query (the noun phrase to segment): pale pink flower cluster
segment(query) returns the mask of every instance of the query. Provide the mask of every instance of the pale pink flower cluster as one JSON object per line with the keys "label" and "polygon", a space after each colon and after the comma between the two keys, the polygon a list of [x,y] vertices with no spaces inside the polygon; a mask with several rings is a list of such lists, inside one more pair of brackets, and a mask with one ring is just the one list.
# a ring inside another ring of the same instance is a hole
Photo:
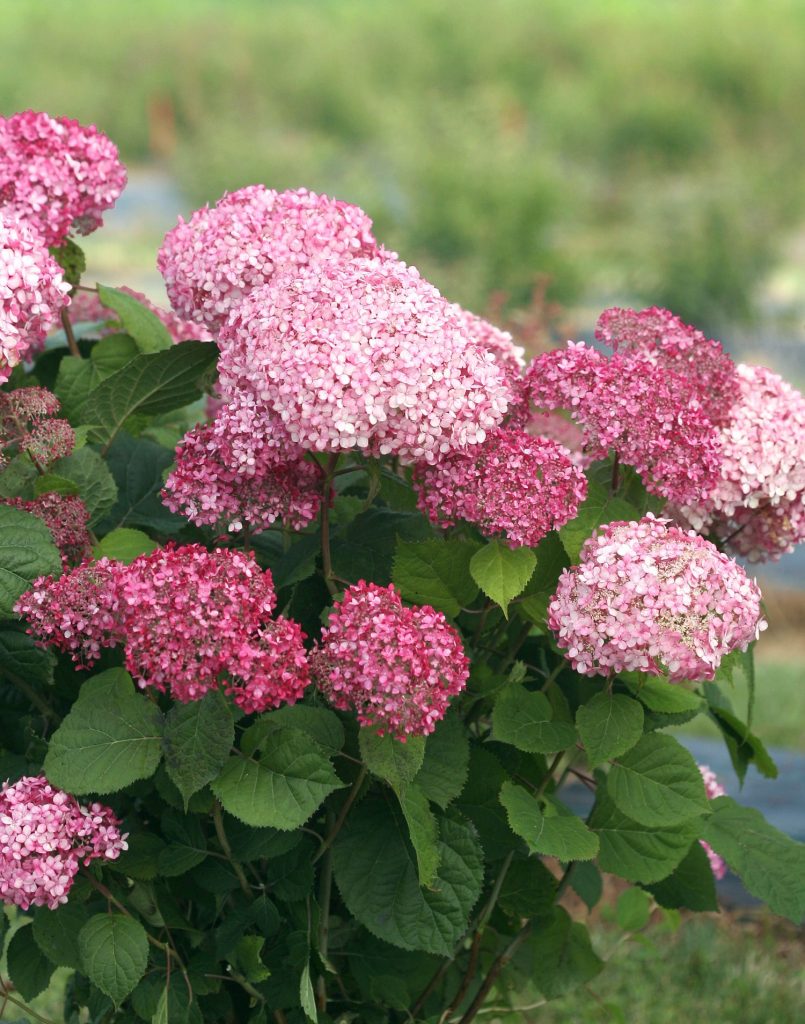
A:
{"label": "pale pink flower cluster", "polygon": [[779,558],[805,539],[805,397],[777,375],[762,367],[738,365],[739,396],[728,421],[721,429],[721,470],[714,490],[703,500],[694,500],[673,510],[674,517],[695,529],[713,534],[732,552],[756,562]]}
{"label": "pale pink flower cluster", "polygon": [[528,414],[525,420],[525,427],[530,434],[551,439],[567,450],[572,461],[582,469],[586,469],[593,460],[584,450],[584,430],[570,418],[556,411],[538,411]]}
{"label": "pale pink flower cluster", "polygon": [[9,505],[30,513],[41,519],[51,532],[54,541],[62,556],[64,567],[76,566],[89,557],[92,551],[92,544],[88,529],[89,513],[83,501],[78,496],[47,492],[31,500],[25,500],[21,498],[0,498],[0,504]]}
{"label": "pale pink flower cluster", "polygon": [[[62,271],[36,233],[18,217],[4,209],[0,203],[0,384],[8,379],[13,368],[41,345],[48,331],[58,320],[61,310],[69,304],[69,285],[63,280]],[[0,142],[0,161],[2,161],[2,146]]]}
{"label": "pale pink flower cluster", "polygon": [[744,650],[766,625],[760,611],[760,592],[741,567],[700,536],[648,515],[638,522],[607,524],[586,540],[581,550],[579,564],[564,571],[548,609],[548,624],[575,670],[584,675],[605,675],[627,670],[668,676],[671,681],[712,679],[722,658],[735,649]]}
{"label": "pale pink flower cluster", "polygon": [[28,620],[30,633],[44,646],[52,646],[69,654],[80,667],[90,667],[100,656],[102,649],[117,646],[123,639],[120,620],[120,582],[125,566],[106,557],[95,561],[87,561],[59,577],[41,577],[34,581],[32,588],[22,595],[15,606],[15,612]]}
{"label": "pale pink flower cluster", "polygon": [[166,481],[162,496],[168,508],[185,516],[197,526],[209,525],[235,532],[247,527],[255,534],[278,522],[298,531],[317,517],[321,501],[321,472],[316,464],[305,459],[301,450],[290,442],[281,424],[256,406],[249,396],[242,395],[220,409],[213,423],[199,426],[187,433],[177,448],[175,467]]}
{"label": "pale pink flower cluster", "polygon": [[[726,790],[719,782],[715,773],[707,765],[698,765],[699,769],[703,779],[707,797],[711,800],[726,795]],[[707,842],[700,840],[701,845],[707,854],[713,874],[717,880],[723,879],[727,872],[727,865],[721,856],[715,852]]]}
{"label": "pale pink flower cluster", "polygon": [[454,305],[453,307],[458,317],[463,337],[482,351],[489,353],[502,373],[509,390],[508,402],[510,410],[526,401],[526,391],[524,375],[525,363],[525,349],[515,344],[511,334],[495,326],[479,316]]}
{"label": "pale pink flower cluster", "polygon": [[532,436],[519,428],[506,426],[495,429],[482,443],[448,455],[435,465],[418,464],[413,474],[420,509],[436,524],[452,525],[461,520],[477,525],[483,535],[490,537],[503,533],[510,547],[536,546],[549,531],[558,528],[575,517],[587,491],[587,480],[565,450],[551,440]]}
{"label": "pale pink flower cluster", "polygon": [[292,440],[308,450],[337,452],[356,449],[370,455],[397,455],[403,462],[434,461],[452,449],[481,442],[506,413],[509,395],[506,381],[491,354],[465,338],[460,316],[414,269],[396,261],[354,259],[343,263],[323,262],[275,273],[269,285],[251,292],[221,333],[223,352],[219,365],[222,394],[246,392],[279,417]]}
{"label": "pale pink flower cluster", "polygon": [[209,551],[199,545],[169,546],[135,560],[121,576],[120,595],[127,668],[143,687],[153,687],[184,703],[197,700],[219,685],[248,713],[298,701],[309,683],[309,672],[303,643],[304,635],[296,623],[281,618],[269,619],[277,602],[270,570],[263,571],[251,557],[240,552],[222,549]]}
{"label": "pale pink flower cluster", "polygon": [[50,785],[44,776],[20,778],[13,786],[6,782],[0,791],[0,899],[27,911],[30,906],[46,906],[52,910],[65,903],[81,864],[87,865],[96,859],[115,860],[127,847],[127,835],[121,834],[119,820],[110,808],[97,802],[83,807],[73,796]]}
{"label": "pale pink flower cluster", "polygon": [[[80,290],[72,297],[70,316],[74,324],[83,323],[95,325],[94,329],[82,333],[89,337],[104,337],[120,330],[117,313],[102,304],[99,295],[96,291]],[[170,334],[174,343],[190,340],[198,340],[207,341],[214,340],[214,336],[203,325],[183,319],[171,310],[160,307],[151,302],[144,294],[122,285],[119,290],[129,295],[159,318]]]}
{"label": "pale pink flower cluster", "polygon": [[41,387],[24,387],[8,392],[0,392],[0,469],[14,452],[27,452],[36,464],[42,469],[72,452],[75,442],[75,432],[66,420],[53,418],[60,409],[60,402],[54,394]]}
{"label": "pale pink flower cluster", "polygon": [[279,193],[256,184],[225,195],[212,209],[206,207],[196,211],[187,222],[181,220],[166,236],[157,261],[164,279],[171,305],[182,318],[197,320],[216,331],[250,291],[268,282],[277,268],[302,266],[316,260],[343,261],[357,256],[374,257],[382,251],[373,236],[371,220],[359,207],[302,189]]}
{"label": "pale pink flower cluster", "polygon": [[26,111],[0,120],[0,205],[15,211],[35,228],[47,246],[60,246],[71,232],[86,235],[102,225],[102,213],[113,206],[126,184],[126,172],[119,160],[117,147],[93,126],[84,126],[66,117],[54,118],[45,113]]}
{"label": "pale pink flower cluster", "polygon": [[428,735],[446,712],[451,698],[463,690],[468,679],[469,667],[458,632],[447,623],[443,614],[426,605],[412,608],[404,607],[393,585],[385,587],[361,581],[347,589],[342,599],[334,605],[320,642],[311,656],[314,677],[319,687],[335,708],[355,711],[361,724],[404,740],[408,735]]}

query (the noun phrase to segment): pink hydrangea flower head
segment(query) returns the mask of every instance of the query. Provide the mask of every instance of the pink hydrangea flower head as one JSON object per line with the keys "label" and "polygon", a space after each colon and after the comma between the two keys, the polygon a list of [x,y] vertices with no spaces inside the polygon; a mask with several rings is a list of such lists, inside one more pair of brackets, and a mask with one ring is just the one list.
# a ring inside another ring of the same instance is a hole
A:
{"label": "pink hydrangea flower head", "polygon": [[515,344],[511,334],[495,326],[481,317],[454,305],[465,338],[481,350],[490,354],[503,375],[509,390],[509,407],[511,411],[527,400],[525,382],[523,374],[525,369],[524,348]]}
{"label": "pink hydrangea flower head", "polygon": [[601,528],[584,543],[578,564],[564,571],[548,609],[548,625],[576,671],[586,675],[603,675],[625,671],[640,671],[655,675],[667,675],[671,681],[712,679],[722,658],[735,649],[744,650],[766,625],[760,611],[760,591],[741,568],[704,538],[649,515],[637,522],[613,522]]}
{"label": "pink hydrangea flower head", "polygon": [[[69,304],[68,294],[70,287],[63,279],[62,271],[34,230],[12,213],[4,209],[0,201],[0,384],[9,379],[12,368],[40,348],[49,329],[57,322],[61,310]],[[0,169],[2,166],[2,145],[0,141]]]}
{"label": "pink hydrangea flower head", "polygon": [[704,498],[674,507],[673,514],[682,523],[718,537],[728,550],[756,562],[777,559],[805,540],[805,397],[776,374],[764,367],[738,365],[739,398],[732,408],[729,421],[721,429],[721,468],[714,490]]}
{"label": "pink hydrangea flower head", "polygon": [[42,520],[51,532],[54,542],[60,551],[65,568],[76,566],[90,557],[92,550],[92,544],[88,529],[89,513],[80,497],[73,495],[64,495],[54,492],[47,492],[30,501],[19,498],[0,498],[0,504],[10,505],[29,512]]}
{"label": "pink hydrangea flower head", "polygon": [[[698,765],[699,769],[703,779],[707,796],[711,800],[726,795],[726,790],[719,782],[714,772],[707,765]],[[727,872],[727,865],[721,856],[715,852],[707,842],[700,840],[701,845],[707,854],[713,874],[718,881],[724,878]]]}
{"label": "pink hydrangea flower head", "polygon": [[75,433],[67,420],[52,418],[60,408],[59,400],[50,392],[40,387],[25,387],[9,392],[0,392],[0,468],[14,452],[27,452],[40,469],[44,469],[53,462],[71,453],[75,443]]}
{"label": "pink hydrangea flower head", "polygon": [[122,563],[104,558],[96,561],[87,561],[58,577],[40,577],[18,601],[14,610],[29,622],[28,633],[36,637],[41,646],[52,646],[69,654],[80,667],[89,667],[100,657],[101,649],[113,647],[122,641],[119,612],[120,586],[125,567]]}
{"label": "pink hydrangea flower head", "polygon": [[254,635],[243,640],[234,650],[235,665],[225,686],[226,692],[233,696],[235,703],[247,714],[260,713],[284,704],[293,704],[302,697],[311,680],[308,658],[303,642],[305,635],[297,623],[282,616],[265,623]]}
{"label": "pink hydrangea flower head", "polygon": [[116,146],[93,126],[84,126],[68,118],[54,118],[45,113],[26,111],[0,120],[0,208],[8,208],[16,212],[36,229],[47,246],[58,246],[73,232],[86,235],[101,226],[103,213],[113,206],[126,184],[126,170],[120,162]]}
{"label": "pink hydrangea flower head", "polygon": [[213,422],[195,428],[186,434],[176,451],[176,466],[166,481],[162,496],[167,507],[200,526],[209,525],[235,532],[247,527],[255,534],[278,522],[298,531],[317,517],[322,498],[321,473],[317,465],[304,459],[302,451],[287,440],[287,434],[277,419],[256,408],[249,396],[239,396],[238,400],[221,408]]}
{"label": "pink hydrangea flower head", "polygon": [[467,682],[469,667],[458,632],[446,622],[444,615],[429,606],[405,608],[393,586],[380,586],[362,581],[347,589],[342,599],[335,604],[319,645],[311,656],[314,680],[332,705],[338,709],[355,711],[361,724],[404,740],[408,735],[428,735],[446,712],[451,698],[463,690]]}
{"label": "pink hydrangea flower head", "polygon": [[414,475],[419,507],[437,524],[452,525],[461,520],[476,524],[485,537],[503,534],[511,547],[534,546],[551,530],[559,527],[575,517],[587,491],[586,478],[564,449],[549,439],[534,437],[515,427],[506,426],[493,430],[482,443],[448,455],[437,464],[417,464]]}
{"label": "pink hydrangea flower head", "polygon": [[[96,291],[78,290],[72,299],[70,313],[73,324],[84,323],[94,326],[82,332],[82,336],[103,338],[120,330],[117,313],[102,304],[99,295]],[[160,320],[169,332],[175,344],[188,340],[196,340],[209,341],[214,340],[214,335],[202,325],[193,321],[183,319],[171,310],[155,305],[142,293],[121,285],[119,289],[134,298]]]}
{"label": "pink hydrangea flower head", "polygon": [[194,319],[216,331],[250,291],[268,281],[279,267],[300,267],[317,260],[342,261],[358,256],[376,256],[382,251],[373,237],[371,219],[358,207],[302,188],[279,193],[256,184],[224,195],[214,208],[202,208],[167,234],[157,259],[172,307],[182,318]]}
{"label": "pink hydrangea flower head", "polygon": [[121,834],[119,821],[111,809],[97,802],[84,807],[72,796],[50,785],[43,776],[22,778],[13,784],[4,783],[0,792],[0,899],[27,911],[31,905],[55,909],[66,902],[81,863],[87,865],[97,859],[114,860],[127,848],[126,835]]}
{"label": "pink hydrangea flower head", "polygon": [[550,439],[562,446],[568,452],[571,459],[579,468],[586,469],[590,464],[592,460],[584,450],[584,430],[570,418],[556,411],[530,412],[525,421],[525,428],[529,434]]}
{"label": "pink hydrangea flower head", "polygon": [[396,261],[355,259],[343,262],[319,262],[291,271],[276,271],[269,285],[250,293],[221,333],[220,387],[225,396],[245,391],[280,418],[292,441],[308,450],[337,452],[357,449],[371,455],[396,454],[403,462],[434,461],[452,449],[481,442],[506,413],[509,397],[505,379],[490,353],[466,339],[460,319],[451,305],[412,268]]}

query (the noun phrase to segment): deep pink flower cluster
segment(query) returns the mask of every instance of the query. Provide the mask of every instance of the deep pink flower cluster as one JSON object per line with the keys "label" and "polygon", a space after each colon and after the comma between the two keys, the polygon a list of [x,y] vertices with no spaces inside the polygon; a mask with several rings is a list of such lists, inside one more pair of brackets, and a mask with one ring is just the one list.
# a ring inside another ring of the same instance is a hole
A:
{"label": "deep pink flower cluster", "polygon": [[53,418],[60,409],[60,402],[54,394],[41,387],[26,387],[7,392],[0,392],[0,468],[13,452],[27,452],[38,466],[43,469],[58,459],[70,454],[75,446],[75,434],[67,420]]}
{"label": "deep pink flower cluster", "polygon": [[78,496],[47,492],[29,501],[19,498],[0,498],[0,504],[10,505],[29,512],[42,520],[49,529],[62,556],[64,567],[76,566],[89,557],[92,551],[92,544],[88,529],[89,513],[83,501]]}
{"label": "deep pink flower cluster", "polygon": [[297,701],[310,682],[302,632],[297,624],[283,619],[269,620],[277,601],[270,572],[261,570],[253,558],[240,552],[220,549],[209,552],[198,544],[178,547],[172,545],[136,559],[122,575],[120,587],[126,666],[142,687],[151,686],[182,702],[196,701],[220,684],[249,713]]}
{"label": "deep pink flower cluster", "polygon": [[[704,782],[707,797],[711,800],[726,795],[726,790],[719,782],[715,773],[707,765],[698,765]],[[727,872],[727,865],[721,856],[715,852],[707,842],[700,840],[701,844],[707,854],[712,871],[716,879],[723,879]]]}
{"label": "deep pink flower cluster", "polygon": [[0,119],[0,206],[15,210],[36,229],[48,246],[60,245],[72,231],[86,235],[102,225],[102,213],[113,206],[126,184],[126,172],[119,160],[117,147],[93,126],[84,126],[68,118],[54,118],[45,113],[28,111]]}
{"label": "deep pink flower cluster", "polygon": [[168,508],[185,516],[196,525],[211,525],[237,532],[247,526],[256,533],[279,521],[287,527],[299,530],[317,517],[321,501],[321,472],[315,463],[305,460],[302,451],[289,441],[283,427],[276,419],[257,408],[249,396],[241,395],[232,403],[221,408],[213,422],[195,428],[186,434],[176,451],[175,467],[166,481],[163,499]]}
{"label": "deep pink flower cluster", "polygon": [[584,450],[584,430],[571,419],[556,411],[531,412],[525,420],[525,425],[528,432],[535,436],[548,438],[556,442],[565,448],[574,464],[583,469],[587,468],[593,460]]}
{"label": "deep pink flower cluster", "polygon": [[[119,330],[117,323],[117,313],[102,304],[97,291],[79,290],[73,297],[70,310],[71,319],[74,324],[83,323],[96,325],[94,329],[82,333],[88,336],[102,338]],[[151,302],[144,294],[122,285],[118,290],[128,294],[157,316],[167,329],[175,343],[190,340],[214,341],[214,336],[203,325],[183,319],[171,310],[160,307]]]}
{"label": "deep pink flower cluster", "polygon": [[55,909],[66,902],[80,865],[87,865],[96,859],[115,860],[127,847],[127,835],[121,835],[119,820],[110,808],[96,802],[84,807],[73,796],[51,786],[43,776],[22,778],[12,785],[6,782],[0,791],[0,899],[26,910],[32,905]]}
{"label": "deep pink flower cluster", "polygon": [[742,568],[701,537],[648,515],[638,522],[609,523],[589,538],[582,547],[579,564],[564,571],[548,610],[548,624],[573,667],[583,675],[603,675],[628,670],[668,676],[671,681],[712,679],[722,658],[734,649],[744,650],[766,625],[761,615],[759,587],[747,577]]}
{"label": "deep pink flower cluster", "polygon": [[291,271],[276,271],[269,285],[251,292],[221,333],[223,352],[219,365],[222,393],[227,396],[240,391],[254,395],[258,404],[276,413],[293,441],[311,451],[357,450],[374,455],[395,454],[405,461],[435,461],[449,450],[480,442],[505,414],[508,402],[507,383],[491,354],[465,338],[459,314],[415,270],[395,261],[354,259],[345,263],[321,262]]}
{"label": "deep pink flower cluster", "polygon": [[[40,345],[51,326],[57,322],[61,309],[69,304],[69,285],[63,280],[62,271],[34,230],[9,211],[5,211],[0,202],[0,384],[8,379],[12,368],[23,360]],[[2,159],[2,145],[0,141],[0,167]]]}
{"label": "deep pink flower cluster", "polygon": [[37,637],[42,646],[53,646],[69,654],[80,667],[89,667],[100,657],[101,649],[114,647],[123,640],[120,619],[120,583],[125,566],[106,557],[95,561],[88,561],[59,577],[41,577],[34,581],[32,588],[22,595],[14,609],[16,613],[26,618],[29,624],[28,632]]}
{"label": "deep pink flower cluster", "polygon": [[195,319],[216,331],[250,291],[267,282],[278,268],[302,266],[316,260],[342,261],[357,256],[377,256],[381,250],[372,234],[372,221],[359,207],[302,189],[279,193],[256,184],[225,195],[214,207],[197,210],[187,222],[181,220],[166,236],[158,257],[158,266],[164,278],[171,305],[182,318]]}
{"label": "deep pink flower cluster", "polygon": [[511,547],[534,546],[551,530],[560,527],[575,517],[587,491],[587,480],[565,450],[551,440],[532,436],[516,427],[501,427],[490,433],[482,443],[450,454],[434,465],[418,464],[413,475],[419,506],[435,524],[452,525],[461,520],[476,524],[485,537],[503,534]]}
{"label": "deep pink flower cluster", "polygon": [[714,534],[733,552],[755,561],[777,559],[805,539],[805,397],[777,375],[762,367],[741,365],[737,369],[740,392],[728,422],[721,430],[721,471],[714,490],[703,500],[695,500],[673,510],[674,517],[695,529]]}
{"label": "deep pink flower cluster", "polygon": [[393,585],[385,587],[361,581],[347,589],[342,599],[334,605],[320,643],[311,656],[314,678],[329,701],[338,709],[355,711],[361,724],[404,739],[409,735],[428,735],[445,714],[451,698],[463,690],[470,672],[458,632],[447,623],[443,614],[426,605],[414,608],[404,607]]}

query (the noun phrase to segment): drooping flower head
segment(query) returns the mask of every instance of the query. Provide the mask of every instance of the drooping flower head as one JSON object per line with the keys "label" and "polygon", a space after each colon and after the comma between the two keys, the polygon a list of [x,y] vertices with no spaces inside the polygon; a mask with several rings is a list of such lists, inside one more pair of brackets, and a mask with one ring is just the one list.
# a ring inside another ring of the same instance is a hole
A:
{"label": "drooping flower head", "polygon": [[269,285],[250,293],[221,334],[220,386],[225,397],[247,391],[262,406],[278,415],[292,441],[309,450],[335,452],[356,449],[372,455],[396,454],[404,462],[436,460],[449,450],[480,442],[505,414],[509,398],[505,380],[492,355],[467,340],[455,309],[413,269],[399,262],[356,259],[345,263],[320,262],[292,271],[276,271]]}
{"label": "drooping flower head", "polygon": [[7,208],[17,213],[38,232],[47,246],[58,246],[72,233],[86,235],[101,226],[103,213],[113,206],[126,184],[126,172],[119,160],[117,147],[93,126],[84,126],[66,117],[54,118],[45,113],[26,111],[0,120],[0,209]]}
{"label": "drooping flower head", "polygon": [[600,675],[627,670],[668,676],[671,681],[712,679],[722,658],[735,649],[744,650],[765,625],[760,608],[760,591],[740,567],[705,539],[648,515],[638,522],[607,524],[590,537],[582,547],[579,564],[564,571],[548,610],[548,624],[575,670],[584,675]]}
{"label": "drooping flower head", "polygon": [[[0,200],[0,384],[9,378],[11,369],[40,347],[49,329],[57,322],[61,309],[69,304],[69,285],[64,281],[61,269],[35,231],[11,211],[5,210]],[[0,141],[0,167],[2,159],[2,145]]]}
{"label": "drooping flower head", "polygon": [[183,319],[194,319],[216,331],[250,291],[266,283],[279,267],[299,267],[317,260],[342,261],[358,256],[376,256],[381,251],[372,234],[372,221],[359,207],[302,189],[279,193],[258,184],[224,195],[214,207],[197,210],[186,223],[183,219],[167,234],[157,260],[173,308]]}
{"label": "drooping flower head", "polygon": [[101,649],[114,647],[123,640],[120,619],[120,588],[122,576],[126,568],[122,563],[105,558],[94,561],[87,561],[58,577],[41,577],[34,581],[32,588],[20,597],[14,610],[28,621],[28,631],[43,646],[52,646],[69,654],[80,667],[89,667],[100,657]]}
{"label": "drooping flower head", "polygon": [[26,387],[7,392],[0,392],[0,468],[14,454],[26,451],[40,468],[44,469],[53,462],[72,453],[75,442],[75,433],[67,420],[54,418],[60,407],[60,402],[54,394],[41,387]]}
{"label": "drooping flower head", "polygon": [[[715,773],[707,765],[697,765],[704,781],[707,798],[711,800],[726,795],[726,790],[719,782]],[[713,874],[717,880],[724,878],[727,872],[727,865],[721,856],[715,852],[707,842],[700,840],[701,845],[707,854]]]}
{"label": "drooping flower head", "polygon": [[718,537],[730,551],[757,562],[779,558],[805,539],[805,397],[777,375],[762,367],[738,365],[739,399],[732,408],[729,420],[721,429],[721,469],[714,490],[703,500],[696,499],[673,510],[674,516],[687,525]]}
{"label": "drooping flower head", "polygon": [[88,529],[89,513],[83,501],[78,496],[47,492],[31,500],[26,500],[19,498],[0,498],[0,504],[10,505],[31,513],[41,519],[49,529],[60,552],[65,568],[76,566],[91,556],[92,544]]}
{"label": "drooping flower head", "polygon": [[87,865],[97,859],[114,860],[127,848],[126,835],[121,834],[119,820],[110,808],[96,802],[86,806],[79,804],[75,797],[51,786],[43,776],[19,778],[12,786],[7,781],[0,791],[0,899],[27,911],[30,906],[46,906],[53,910],[66,902],[80,865]]}
{"label": "drooping flower head", "polygon": [[339,709],[355,711],[362,725],[375,727],[381,735],[387,733],[402,739],[409,735],[428,735],[445,714],[451,698],[465,687],[468,676],[468,664],[458,632],[446,622],[444,615],[429,606],[404,607],[393,585],[380,586],[362,581],[347,589],[342,599],[335,604],[319,645],[311,656],[315,682],[333,706]]}
{"label": "drooping flower head", "polygon": [[[117,313],[103,305],[97,291],[79,290],[72,298],[70,313],[74,324],[84,323],[90,325],[89,329],[81,332],[83,336],[103,338],[120,330]],[[183,319],[171,310],[155,305],[144,294],[122,285],[118,290],[128,294],[156,316],[168,330],[174,343],[190,340],[198,340],[207,341],[214,340],[214,335],[201,324]]]}
{"label": "drooping flower head", "polygon": [[576,516],[579,503],[586,497],[587,481],[566,450],[547,438],[534,437],[515,427],[500,427],[491,432],[483,443],[450,454],[434,465],[418,464],[413,475],[419,506],[436,524],[452,525],[461,520],[476,524],[485,536],[504,534],[510,546],[535,545],[551,530],[560,527]]}

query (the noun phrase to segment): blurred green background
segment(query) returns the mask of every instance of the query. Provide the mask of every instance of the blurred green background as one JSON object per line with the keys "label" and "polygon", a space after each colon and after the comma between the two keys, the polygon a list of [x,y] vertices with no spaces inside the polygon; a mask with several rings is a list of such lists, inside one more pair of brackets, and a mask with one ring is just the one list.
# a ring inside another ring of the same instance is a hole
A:
{"label": "blurred green background", "polygon": [[[146,180],[138,218],[151,226],[129,258],[153,260],[153,247],[176,217],[165,208],[165,175],[179,189],[184,213],[207,200],[257,180],[277,188],[303,185],[357,202],[375,218],[377,234],[454,298],[482,311],[493,292],[502,291],[511,307],[527,303],[537,272],[552,277],[549,296],[572,308],[595,311],[614,301],[664,305],[716,332],[755,324],[770,316],[799,330],[805,305],[805,4],[794,0],[1,0],[0,111],[29,107],[96,123],[119,144],[125,161],[135,168],[133,184]],[[138,180],[137,167],[159,167]]]}

